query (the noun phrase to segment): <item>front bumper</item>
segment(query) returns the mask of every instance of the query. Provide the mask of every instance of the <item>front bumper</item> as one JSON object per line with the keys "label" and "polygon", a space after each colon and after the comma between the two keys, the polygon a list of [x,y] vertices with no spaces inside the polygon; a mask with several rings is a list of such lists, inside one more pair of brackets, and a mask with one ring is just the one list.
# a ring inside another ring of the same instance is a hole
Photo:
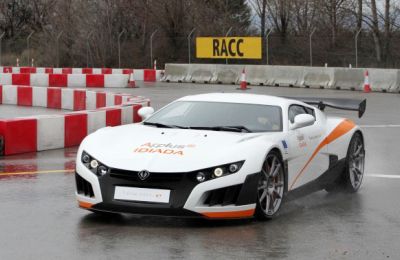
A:
{"label": "front bumper", "polygon": [[[232,175],[204,182],[199,184],[195,179],[195,172],[179,173],[151,173],[150,177],[144,181],[140,180],[135,172],[115,169],[111,169],[111,172],[101,177],[96,176],[81,163],[77,163],[76,180],[77,186],[77,190],[76,194],[80,207],[95,211],[141,214],[142,215],[157,215],[187,217],[228,218],[239,218],[252,217],[254,213],[257,193],[256,192],[259,174],[256,173],[241,177]],[[169,203],[158,203],[127,201],[123,201],[114,199],[115,186],[162,189],[167,189],[171,191]]]}

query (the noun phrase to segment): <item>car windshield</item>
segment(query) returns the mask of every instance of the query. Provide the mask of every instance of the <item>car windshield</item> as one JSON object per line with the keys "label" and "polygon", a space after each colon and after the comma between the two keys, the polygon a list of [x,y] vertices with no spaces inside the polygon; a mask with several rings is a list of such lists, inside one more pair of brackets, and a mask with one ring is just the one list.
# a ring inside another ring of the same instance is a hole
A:
{"label": "car windshield", "polygon": [[158,127],[181,128],[200,129],[222,131],[253,132],[263,132],[282,131],[282,123],[281,108],[277,106],[220,102],[184,101],[177,101],[167,106],[159,111],[143,122],[146,125],[152,125]]}

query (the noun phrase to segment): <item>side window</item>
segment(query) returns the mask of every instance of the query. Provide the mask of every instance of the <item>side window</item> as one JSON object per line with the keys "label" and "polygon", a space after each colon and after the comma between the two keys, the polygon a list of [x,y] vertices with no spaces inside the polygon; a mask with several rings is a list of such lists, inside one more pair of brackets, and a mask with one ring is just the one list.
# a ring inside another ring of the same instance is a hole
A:
{"label": "side window", "polygon": [[314,109],[307,107],[305,107],[306,112],[311,115],[315,118],[315,114]]}
{"label": "side window", "polygon": [[305,107],[298,105],[291,105],[289,108],[289,119],[291,123],[295,123],[294,122],[295,115],[296,116],[300,114],[308,114],[305,108]]}

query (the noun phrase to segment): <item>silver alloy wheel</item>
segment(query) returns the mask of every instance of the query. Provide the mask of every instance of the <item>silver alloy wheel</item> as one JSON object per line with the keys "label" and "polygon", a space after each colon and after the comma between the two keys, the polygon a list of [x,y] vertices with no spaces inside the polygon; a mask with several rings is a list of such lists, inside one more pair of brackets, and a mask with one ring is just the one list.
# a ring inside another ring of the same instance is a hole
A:
{"label": "silver alloy wheel", "polygon": [[363,142],[361,138],[356,138],[351,148],[351,151],[349,159],[349,175],[351,184],[354,190],[357,190],[360,186],[361,185],[364,173],[365,153]]}
{"label": "silver alloy wheel", "polygon": [[278,210],[282,201],[284,189],[284,177],[283,166],[280,161],[277,155],[272,153],[268,155],[264,163],[262,170],[261,175],[258,186],[258,199],[260,207],[266,216],[271,216],[275,214]]}

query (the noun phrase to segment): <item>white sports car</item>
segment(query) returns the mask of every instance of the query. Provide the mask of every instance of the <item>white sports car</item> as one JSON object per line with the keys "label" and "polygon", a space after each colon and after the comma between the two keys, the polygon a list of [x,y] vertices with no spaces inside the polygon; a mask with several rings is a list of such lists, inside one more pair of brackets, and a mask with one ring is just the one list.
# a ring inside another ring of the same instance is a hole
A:
{"label": "white sports car", "polygon": [[366,101],[341,99],[297,98],[300,100],[263,95],[217,93],[183,97],[169,104],[155,113],[151,107],[145,107],[138,111],[144,119],[143,123],[103,128],[85,138],[78,151],[76,166],[76,196],[80,207],[96,212],[109,212],[177,216],[200,216],[208,218],[233,218],[256,217],[260,219],[267,219],[275,217],[283,202],[322,189],[330,190],[342,189],[352,192],[358,191],[363,178],[365,152],[363,135],[358,126],[348,119],[327,116],[322,112],[326,106],[358,111],[360,118],[365,111]]}

